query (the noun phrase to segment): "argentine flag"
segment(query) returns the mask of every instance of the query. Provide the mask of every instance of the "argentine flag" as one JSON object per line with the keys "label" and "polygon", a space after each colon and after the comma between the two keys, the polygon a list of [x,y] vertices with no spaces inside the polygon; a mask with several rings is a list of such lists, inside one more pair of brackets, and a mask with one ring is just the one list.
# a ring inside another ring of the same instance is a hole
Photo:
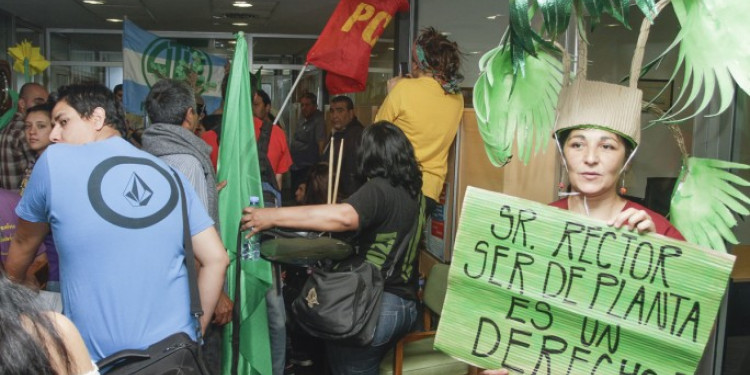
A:
{"label": "argentine flag", "polygon": [[145,115],[143,103],[152,85],[162,79],[167,78],[185,80],[193,87],[196,94],[203,97],[208,115],[221,105],[221,84],[224,74],[224,69],[227,59],[186,46],[167,38],[161,38],[140,28],[129,20],[125,20],[123,28],[123,45],[124,73],[123,85],[124,95],[123,101],[125,109],[130,114]]}

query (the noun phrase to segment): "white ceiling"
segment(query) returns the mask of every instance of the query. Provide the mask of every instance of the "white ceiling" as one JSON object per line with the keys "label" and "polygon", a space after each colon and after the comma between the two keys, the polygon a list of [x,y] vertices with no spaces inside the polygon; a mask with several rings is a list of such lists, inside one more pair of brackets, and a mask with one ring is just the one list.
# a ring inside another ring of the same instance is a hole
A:
{"label": "white ceiling", "polygon": [[[233,0],[104,0],[106,5],[89,5],[80,0],[0,0],[0,9],[17,16],[34,27],[82,29],[121,29],[122,24],[107,22],[106,18],[120,18],[127,17],[144,29],[155,31],[235,32],[241,30],[247,33],[318,35],[340,0],[246,0],[254,5],[248,8],[232,7]],[[463,86],[472,86],[479,74],[477,63],[482,54],[497,46],[508,23],[508,0],[418,0],[417,15],[419,27],[432,26],[448,34],[449,39],[456,41],[465,55],[462,69],[466,77]],[[302,55],[313,41],[284,39],[284,41],[256,40],[256,50],[273,55],[280,51]],[[608,41],[614,45],[628,42],[608,38],[621,34],[634,39],[642,16],[637,10],[631,8],[631,19],[635,30],[613,30],[601,25],[593,35],[604,33]],[[113,40],[92,35],[92,40],[86,43],[93,46],[99,40],[99,50],[108,50]],[[652,33],[650,45],[668,42],[660,39],[660,27]],[[661,19],[656,25],[667,24],[667,29],[675,29],[674,21]],[[392,39],[394,26],[389,26],[381,38]],[[247,22],[248,26],[238,27],[231,24],[238,21]],[[493,20],[486,18],[493,15],[501,15]],[[384,50],[390,45],[376,47]],[[385,56],[384,51],[374,51]]]}
{"label": "white ceiling", "polygon": [[[247,8],[232,7],[233,0],[103,0],[105,5],[88,5],[79,0],[1,0],[0,5],[1,9],[17,16],[33,25],[49,28],[102,29],[120,29],[122,25],[105,21],[109,18],[121,18],[126,17],[145,29],[152,30],[177,31],[233,32],[240,30],[251,33],[319,34],[339,0],[248,0],[254,6]],[[249,26],[241,27],[233,26],[232,22],[247,22]]]}

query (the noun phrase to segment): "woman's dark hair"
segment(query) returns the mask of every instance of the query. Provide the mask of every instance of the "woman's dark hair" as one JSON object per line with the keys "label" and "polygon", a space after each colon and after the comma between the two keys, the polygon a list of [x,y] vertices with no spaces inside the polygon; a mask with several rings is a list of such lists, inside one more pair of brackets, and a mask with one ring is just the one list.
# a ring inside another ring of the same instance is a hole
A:
{"label": "woman's dark hair", "polygon": [[45,112],[50,118],[53,106],[52,103],[48,102],[42,104],[36,105],[27,109],[26,111],[26,115],[27,117],[30,113],[39,112]]}
{"label": "woman's dark hair", "polygon": [[308,205],[321,204],[327,204],[327,198],[328,178],[329,168],[328,163],[320,162],[311,167],[306,180],[305,185],[304,204]]}
{"label": "woman's dark hair", "polygon": [[415,42],[424,52],[425,59],[434,76],[445,82],[460,82],[464,77],[459,73],[461,65],[461,53],[458,47],[457,43],[451,41],[432,26],[422,30]]}
{"label": "woman's dark hair", "polygon": [[386,178],[393,186],[403,186],[412,197],[418,197],[422,187],[422,174],[416,159],[412,145],[401,129],[386,121],[380,121],[366,128],[363,132],[361,145],[358,150],[358,172],[363,179],[368,179],[376,177]]}
{"label": "woman's dark hair", "polygon": [[123,135],[126,133],[124,110],[119,102],[108,88],[98,83],[81,83],[60,87],[54,97],[54,102],[64,101],[79,113],[81,117],[87,119],[92,115],[95,108],[100,107],[104,110],[106,115],[104,123],[108,126],[115,128]]}
{"label": "woman's dark hair", "polygon": [[58,374],[52,366],[49,347],[51,347],[64,365],[67,373],[71,373],[73,366],[66,348],[49,315],[40,311],[37,307],[34,300],[34,293],[25,287],[11,282],[0,267],[0,374]]}

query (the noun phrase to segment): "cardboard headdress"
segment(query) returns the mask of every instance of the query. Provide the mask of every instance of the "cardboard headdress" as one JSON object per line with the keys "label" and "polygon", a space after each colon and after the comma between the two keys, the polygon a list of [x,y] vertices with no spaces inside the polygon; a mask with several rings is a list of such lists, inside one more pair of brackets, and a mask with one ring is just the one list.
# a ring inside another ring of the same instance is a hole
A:
{"label": "cardboard headdress", "polygon": [[554,130],[555,134],[570,129],[586,127],[602,128],[613,132],[623,137],[635,147],[640,143],[641,123],[642,94],[641,90],[620,85],[594,81],[589,81],[580,76],[570,85],[563,88],[560,93],[557,110],[557,119]]}
{"label": "cardboard headdress", "polygon": [[[665,6],[671,3],[681,27],[676,40],[664,54],[679,45],[679,57],[672,79],[684,64],[685,78],[676,102],[683,106],[661,114],[656,123],[668,124],[683,154],[683,167],[672,198],[670,212],[672,222],[689,241],[719,250],[725,250],[724,242],[738,243],[730,228],[737,224],[734,214],[749,215],[750,211],[745,206],[750,200],[732,185],[750,186],[749,182],[729,173],[727,169],[750,168],[746,165],[717,160],[688,157],[677,123],[676,116],[683,113],[694,103],[697,108],[693,116],[707,108],[716,88],[720,99],[719,114],[728,107],[734,96],[735,84],[750,94],[750,44],[742,39],[750,32],[750,25],[743,17],[750,12],[750,0],[634,0],[644,17],[631,67],[629,86],[586,80],[586,21],[577,19],[579,37],[578,76],[569,84],[570,57],[556,39],[566,31],[573,15],[587,14],[592,27],[599,23],[603,14],[608,14],[628,28],[629,1],[589,0],[584,2],[569,0],[531,0],[522,2],[510,2],[510,26],[499,46],[486,53],[479,61],[481,74],[475,85],[473,99],[479,127],[489,159],[497,167],[510,161],[513,142],[517,144],[520,159],[526,164],[533,151],[543,149],[554,131],[583,126],[596,126],[617,132],[637,144],[640,140],[641,95],[637,88],[645,46],[651,24]],[[536,30],[532,24],[536,14],[542,22]],[[647,103],[646,108],[655,107]]]}

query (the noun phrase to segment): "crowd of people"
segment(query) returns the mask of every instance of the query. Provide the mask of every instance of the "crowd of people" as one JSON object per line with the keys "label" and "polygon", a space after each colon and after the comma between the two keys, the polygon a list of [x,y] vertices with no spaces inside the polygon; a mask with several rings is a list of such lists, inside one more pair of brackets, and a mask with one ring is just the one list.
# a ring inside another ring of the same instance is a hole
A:
{"label": "crowd of people", "polygon": [[[75,84],[59,88],[52,97],[43,86],[32,82],[21,87],[16,117],[0,133],[0,265],[0,373],[95,374],[97,361],[123,349],[143,349],[175,332],[184,332],[194,339],[203,338],[208,366],[213,373],[221,372],[221,327],[232,319],[233,302],[223,288],[229,258],[218,234],[219,222],[218,196],[225,182],[216,180],[216,163],[221,140],[222,107],[208,115],[201,100],[185,82],[167,79],[154,84],[143,104],[151,124],[134,136],[127,126],[119,95],[100,84]],[[255,233],[275,227],[353,233],[348,237],[358,251],[347,263],[370,262],[380,269],[395,263],[395,272],[385,277],[384,295],[373,342],[363,348],[326,341],[324,361],[332,374],[377,374],[381,360],[402,336],[416,328],[418,304],[418,237],[422,230],[411,229],[436,207],[446,175],[448,150],[455,137],[463,111],[460,68],[461,54],[456,44],[431,27],[422,31],[414,42],[411,74],[389,80],[388,93],[372,124],[362,124],[355,115],[353,99],[344,95],[330,99],[330,135],[316,95],[307,92],[298,97],[302,117],[288,143],[285,131],[274,123],[268,94],[252,85],[253,122],[264,189],[273,195],[266,208],[248,207],[243,210],[242,229]],[[640,143],[640,130],[560,123],[554,133],[569,180],[567,196],[551,205],[643,233],[652,232],[683,239],[665,218],[620,196],[616,185]],[[292,351],[305,351],[298,341],[287,342],[287,316],[280,284],[268,290],[267,302],[273,375],[288,373]],[[194,251],[202,316],[197,320],[190,315],[183,228],[185,224]],[[32,290],[42,288],[59,295],[63,315],[38,304]],[[281,208],[283,177],[288,171],[297,206]],[[330,197],[331,173],[336,173],[336,196]],[[274,283],[282,283],[283,271],[275,267]],[[409,247],[397,258],[394,250],[404,243]],[[506,370],[487,370],[485,374],[505,374]],[[340,171],[331,172],[331,165],[340,165]]]}

